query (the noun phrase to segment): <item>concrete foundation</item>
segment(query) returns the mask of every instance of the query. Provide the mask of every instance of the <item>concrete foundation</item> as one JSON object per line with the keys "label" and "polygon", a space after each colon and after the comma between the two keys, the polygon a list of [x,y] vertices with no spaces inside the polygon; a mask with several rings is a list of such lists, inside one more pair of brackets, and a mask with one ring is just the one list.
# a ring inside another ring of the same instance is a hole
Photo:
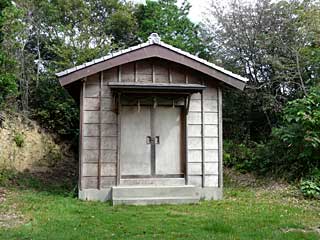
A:
{"label": "concrete foundation", "polygon": [[103,189],[87,189],[79,190],[78,195],[79,199],[83,200],[96,201],[100,201],[104,202],[112,199],[112,188],[105,188]]}
{"label": "concrete foundation", "polygon": [[223,193],[222,188],[211,187],[207,187],[203,188],[192,186],[120,186],[116,187],[108,188],[97,190],[99,189],[84,189],[79,191],[79,199],[83,200],[96,201],[100,201],[104,202],[112,199],[113,205],[125,204],[128,205],[136,205],[159,204],[179,204],[196,203],[202,200],[219,200],[223,198]]}

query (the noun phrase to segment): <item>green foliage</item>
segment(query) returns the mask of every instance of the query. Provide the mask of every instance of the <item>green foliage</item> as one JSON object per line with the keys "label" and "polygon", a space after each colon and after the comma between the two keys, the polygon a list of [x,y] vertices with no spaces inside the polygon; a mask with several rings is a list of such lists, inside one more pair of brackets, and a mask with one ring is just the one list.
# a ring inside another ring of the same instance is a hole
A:
{"label": "green foliage", "polygon": [[300,189],[303,195],[308,198],[320,198],[320,183],[317,183],[310,180],[302,180],[300,184]]}
{"label": "green foliage", "polygon": [[15,135],[13,139],[16,145],[16,146],[20,148],[24,146],[25,141],[25,137],[24,137],[23,133],[18,132],[16,133],[15,134]]}
{"label": "green foliage", "polygon": [[35,106],[31,113],[31,117],[35,119],[43,126],[49,130],[58,134],[61,136],[76,140],[78,136],[79,122],[79,111],[78,107],[73,99],[69,95],[60,85],[58,80],[49,75],[47,75],[40,79],[39,86],[36,90],[35,95],[36,93],[37,98],[32,99],[31,106]]}
{"label": "green foliage", "polygon": [[234,142],[230,140],[225,140],[224,143],[223,147],[224,151],[223,157],[224,165],[227,167],[232,167],[241,172],[249,172],[253,170],[253,161],[254,155],[253,148],[248,147],[244,144],[237,144]]}
{"label": "green foliage", "polygon": [[272,128],[277,126],[281,117],[282,110],[287,102],[304,96],[310,87],[316,85],[319,80],[319,42],[320,26],[319,21],[320,8],[319,1],[275,1],[263,0],[250,3],[243,1],[234,1],[226,8],[218,1],[213,0],[203,24],[204,30],[202,34],[211,56],[211,61],[215,62],[234,72],[241,74],[249,79],[248,86],[244,93],[227,92],[224,99],[225,137],[238,141],[265,141],[269,138]]}
{"label": "green foliage", "polygon": [[300,185],[300,189],[303,195],[308,198],[316,198],[320,199],[320,169],[314,169],[311,174],[307,177],[302,180],[301,181]]}
{"label": "green foliage", "polygon": [[[17,94],[17,89],[16,78],[13,72],[14,67],[13,67],[15,63],[14,62],[12,58],[5,52],[2,45],[0,45],[0,110],[2,109],[5,104],[9,102],[9,99],[14,98]],[[8,1],[1,1],[0,4],[0,44],[4,43],[3,42],[4,33],[3,24],[6,20],[5,16],[4,15],[4,11],[9,8],[10,8],[12,2]]]}
{"label": "green foliage", "polygon": [[[54,74],[65,69],[107,54],[112,50],[125,47],[135,42],[136,20],[133,14],[133,6],[118,0],[100,0],[96,1],[74,0],[56,0],[52,1],[42,0],[34,0],[28,1],[16,0],[12,6],[4,12],[3,31],[3,39],[2,46],[5,51],[3,55],[0,48],[0,64],[5,61],[6,68],[0,68],[0,105],[2,101],[9,102],[9,96],[15,102],[23,113],[36,120],[44,127],[64,137],[76,137],[78,132],[78,106],[66,91],[60,85]],[[2,71],[8,75],[1,75]]]}
{"label": "green foliage", "polygon": [[137,35],[142,41],[146,41],[151,33],[155,32],[158,33],[162,40],[167,43],[191,53],[201,55],[199,56],[205,57],[205,47],[202,43],[199,33],[200,33],[200,27],[196,24],[192,23],[188,17],[189,12],[191,5],[185,0],[180,8],[178,8],[176,0],[163,0],[155,1],[147,0],[145,5],[142,4],[138,6],[135,14],[138,24],[138,28]]}
{"label": "green foliage", "polygon": [[13,170],[9,169],[0,169],[0,186],[5,187],[3,186],[8,186],[10,185],[10,181],[14,178],[15,174],[15,172]]}
{"label": "green foliage", "polygon": [[273,129],[274,148],[280,148],[283,154],[273,156],[278,158],[276,165],[284,165],[291,168],[292,174],[297,177],[309,174],[311,170],[320,167],[320,87],[314,87],[306,97],[289,102],[287,106],[285,107],[284,112],[283,122],[280,127]]}

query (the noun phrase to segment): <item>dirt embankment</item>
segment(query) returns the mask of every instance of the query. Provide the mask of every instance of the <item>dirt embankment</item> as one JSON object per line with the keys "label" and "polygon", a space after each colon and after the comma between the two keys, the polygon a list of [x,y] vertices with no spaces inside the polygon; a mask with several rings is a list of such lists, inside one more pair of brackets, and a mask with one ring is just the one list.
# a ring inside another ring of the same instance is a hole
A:
{"label": "dirt embankment", "polygon": [[47,172],[59,166],[66,164],[74,164],[76,157],[72,148],[72,143],[58,140],[57,136],[46,131],[39,126],[36,122],[32,121],[21,115],[12,113],[10,114],[2,114],[2,120],[0,123],[0,169],[6,168],[7,169],[14,169],[20,172],[28,171],[37,173],[38,172]]}

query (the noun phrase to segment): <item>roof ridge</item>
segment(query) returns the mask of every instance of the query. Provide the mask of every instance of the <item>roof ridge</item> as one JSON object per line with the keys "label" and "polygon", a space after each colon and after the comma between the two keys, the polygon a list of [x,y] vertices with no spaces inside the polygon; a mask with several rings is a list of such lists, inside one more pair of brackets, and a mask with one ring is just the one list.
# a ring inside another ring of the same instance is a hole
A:
{"label": "roof ridge", "polygon": [[173,46],[162,41],[157,33],[153,33],[148,37],[148,41],[125,49],[122,49],[116,52],[112,52],[109,54],[104,56],[76,66],[57,73],[55,74],[58,78],[76,71],[90,66],[110,59],[127,53],[133,51],[152,45],[159,45],[185,56],[210,67],[243,82],[247,82],[249,80],[241,76],[219,66],[206,60]]}

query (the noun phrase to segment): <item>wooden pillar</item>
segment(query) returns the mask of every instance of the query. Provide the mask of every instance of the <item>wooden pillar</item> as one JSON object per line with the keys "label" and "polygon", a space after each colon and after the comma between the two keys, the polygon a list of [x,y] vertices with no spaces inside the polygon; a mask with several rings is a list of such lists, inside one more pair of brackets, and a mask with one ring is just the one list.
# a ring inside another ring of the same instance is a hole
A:
{"label": "wooden pillar", "polygon": [[99,143],[98,160],[98,179],[97,184],[98,189],[101,189],[101,166],[102,158],[101,160],[102,154],[102,108],[103,110],[102,101],[103,81],[103,71],[101,71],[100,74],[100,79],[99,84],[100,82],[99,91],[99,125],[98,123],[99,129]]}
{"label": "wooden pillar", "polygon": [[223,186],[223,120],[222,115],[223,111],[222,106],[222,91],[220,86],[218,89],[218,139],[219,155],[219,160],[218,170],[219,172],[218,185],[221,189]]}
{"label": "wooden pillar", "polygon": [[117,156],[116,171],[117,169],[116,176],[116,184],[117,186],[120,185],[120,178],[121,174],[120,165],[120,154],[121,148],[120,150],[121,144],[121,95],[122,94],[118,93],[117,98],[117,134]]}
{"label": "wooden pillar", "polygon": [[82,83],[81,87],[80,96],[80,127],[79,132],[80,130],[79,137],[79,179],[78,183],[79,187],[79,190],[82,190],[82,177],[83,153],[82,155],[83,149],[83,119],[84,109],[83,107],[85,94],[86,82],[87,78],[84,78],[81,83]]}
{"label": "wooden pillar", "polygon": [[185,185],[188,185],[189,181],[188,180],[188,162],[188,110],[190,102],[190,96],[189,96],[185,98],[184,119],[184,131],[185,129],[184,136],[185,134],[184,138],[185,156]]}
{"label": "wooden pillar", "polygon": [[205,162],[204,164],[205,156],[205,151],[204,140],[205,142],[204,135],[204,100],[203,91],[201,91],[201,159],[202,159],[201,163],[202,175],[202,187],[206,186],[205,185]]}

